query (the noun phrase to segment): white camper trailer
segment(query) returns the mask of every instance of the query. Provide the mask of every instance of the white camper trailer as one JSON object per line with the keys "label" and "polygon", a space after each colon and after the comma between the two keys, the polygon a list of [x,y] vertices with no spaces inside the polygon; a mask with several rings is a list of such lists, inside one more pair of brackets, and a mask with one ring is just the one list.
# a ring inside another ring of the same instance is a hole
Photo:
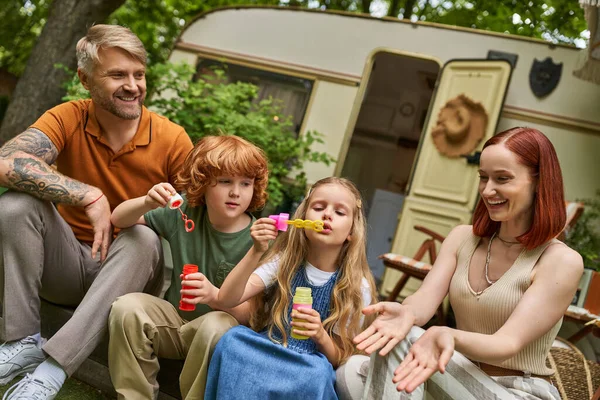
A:
{"label": "white camper trailer", "polygon": [[[426,23],[416,23],[357,14],[271,7],[236,7],[219,9],[201,15],[187,26],[179,38],[170,60],[175,62],[185,60],[201,68],[216,62],[226,63],[231,78],[252,81],[259,85],[261,96],[271,96],[282,99],[300,134],[313,129],[325,135],[325,143],[317,148],[334,156],[338,162],[332,166],[308,165],[306,171],[310,182],[331,175],[346,176],[358,184],[368,205],[369,237],[369,260],[376,276],[383,275],[383,267],[375,256],[388,251],[412,255],[425,237],[412,229],[417,223],[445,235],[457,224],[469,223],[477,197],[476,156],[484,141],[496,132],[515,126],[532,126],[544,132],[555,145],[564,173],[566,197],[570,200],[592,197],[600,187],[600,86],[574,78],[573,73],[581,61],[583,50],[522,37]],[[480,141],[463,157],[451,157],[431,139],[442,108],[461,95],[478,104],[485,118]],[[390,270],[385,273],[382,292],[389,292],[398,278],[398,273]]]}

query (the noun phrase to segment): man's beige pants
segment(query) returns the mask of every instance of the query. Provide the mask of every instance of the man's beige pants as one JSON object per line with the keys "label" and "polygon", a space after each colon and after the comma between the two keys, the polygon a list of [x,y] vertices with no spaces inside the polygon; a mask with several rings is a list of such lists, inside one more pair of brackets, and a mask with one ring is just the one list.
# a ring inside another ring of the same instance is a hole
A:
{"label": "man's beige pants", "polygon": [[117,297],[133,292],[159,293],[163,284],[163,255],[159,237],[148,226],[136,225],[122,230],[110,246],[107,257],[102,263],[99,257],[92,259],[90,246],[77,240],[71,228],[60,215],[52,203],[40,200],[28,194],[8,191],[0,197],[0,340],[7,341],[17,340],[41,332],[40,297],[54,304],[77,308],[72,316],[43,346],[43,351],[60,364],[68,375],[72,375],[106,335],[107,321],[112,304]]}
{"label": "man's beige pants", "polygon": [[238,324],[237,320],[227,313],[218,311],[211,312],[190,322],[181,318],[173,305],[162,299],[142,293],[132,293],[118,298],[113,304],[109,319],[109,367],[111,378],[119,399],[134,400],[145,400],[157,398],[159,388],[156,378],[160,368],[158,358],[185,359],[184,367],[180,376],[180,387],[183,399],[190,400],[203,399],[206,383],[209,362],[218,341],[224,333]]}

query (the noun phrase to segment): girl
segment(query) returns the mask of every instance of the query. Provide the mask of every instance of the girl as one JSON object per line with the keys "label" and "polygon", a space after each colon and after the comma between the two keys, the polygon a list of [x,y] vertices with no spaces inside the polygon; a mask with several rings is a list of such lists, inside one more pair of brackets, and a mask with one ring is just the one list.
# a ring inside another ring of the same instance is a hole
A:
{"label": "girl", "polygon": [[[381,303],[365,309],[364,314],[378,314],[373,324],[356,338],[357,348],[370,354],[382,349],[372,357],[364,398],[398,399],[398,391],[404,391],[401,399],[423,399],[424,391],[437,393],[436,397],[476,400],[495,399],[560,400],[560,395],[549,379],[553,371],[546,366],[546,358],[560,327],[563,315],[574,295],[583,271],[582,257],[555,238],[566,224],[562,177],[556,153],[550,141],[539,131],[529,128],[514,128],[498,134],[487,141],[481,154],[479,191],[480,199],[474,214],[472,226],[458,226],[448,236],[432,269],[417,292],[405,299],[403,303]],[[433,327],[425,331],[412,325],[421,326],[430,319],[447,293],[456,317],[457,329]]]}
{"label": "girl", "polygon": [[[211,361],[205,399],[228,399],[240,397],[247,399],[338,399],[334,389],[335,375],[333,370],[354,352],[351,338],[360,331],[362,319],[358,310],[371,303],[375,296],[374,282],[366,260],[365,239],[365,221],[360,194],[354,185],[346,179],[330,177],[316,182],[296,212],[294,218],[324,221],[324,229],[320,232],[291,228],[280,237],[268,252],[268,242],[278,237],[274,221],[268,218],[258,219],[250,231],[254,245],[226,279],[218,294],[218,302],[221,307],[231,308],[255,296],[257,301],[255,313],[251,318],[252,330],[240,326],[229,331],[218,343]],[[297,287],[312,288],[313,309],[292,310],[292,297]],[[309,340],[297,340],[290,336],[291,332],[309,337]],[[302,322],[290,322],[292,317],[302,319]],[[265,253],[264,263],[256,269]]]}

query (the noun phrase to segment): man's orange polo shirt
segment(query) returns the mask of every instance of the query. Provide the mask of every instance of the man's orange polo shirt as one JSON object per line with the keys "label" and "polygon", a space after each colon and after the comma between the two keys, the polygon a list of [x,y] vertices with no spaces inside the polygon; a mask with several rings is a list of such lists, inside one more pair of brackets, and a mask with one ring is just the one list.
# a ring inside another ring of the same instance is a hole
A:
{"label": "man's orange polo shirt", "polygon": [[[143,107],[139,126],[134,138],[117,153],[110,148],[96,119],[94,103],[90,100],[79,100],[65,103],[53,108],[42,115],[31,127],[39,130],[46,134],[55,145],[59,153],[56,163],[59,172],[74,179],[101,189],[106,196],[112,209],[125,200],[146,195],[149,189],[154,185],[161,182],[173,183],[187,155],[193,146],[189,137],[182,127]],[[89,243],[93,242],[93,231],[82,207],[68,206],[59,203],[56,208],[72,229],[78,239]]]}

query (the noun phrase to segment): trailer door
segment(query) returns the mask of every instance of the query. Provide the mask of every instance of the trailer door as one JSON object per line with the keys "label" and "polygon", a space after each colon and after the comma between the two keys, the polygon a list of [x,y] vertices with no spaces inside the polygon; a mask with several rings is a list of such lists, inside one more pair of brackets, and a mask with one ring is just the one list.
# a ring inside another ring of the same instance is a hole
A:
{"label": "trailer door", "polygon": [[[495,133],[509,83],[511,74],[511,64],[503,60],[450,60],[444,66],[436,84],[436,91],[429,108],[428,114],[421,137],[416,161],[414,163],[408,193],[403,205],[391,252],[408,256],[414,255],[426,236],[412,228],[416,225],[422,225],[446,236],[452,228],[460,224],[469,224],[478,196],[478,163],[469,161],[466,157],[450,158],[440,153],[434,144],[432,137],[432,130],[436,125],[440,111],[448,101],[462,94],[473,100],[482,104],[487,114],[487,123],[484,136],[476,150],[480,151],[485,141]],[[402,273],[387,268],[382,287],[383,294],[390,293]],[[415,280],[406,285],[401,298],[413,292],[419,283]]]}

